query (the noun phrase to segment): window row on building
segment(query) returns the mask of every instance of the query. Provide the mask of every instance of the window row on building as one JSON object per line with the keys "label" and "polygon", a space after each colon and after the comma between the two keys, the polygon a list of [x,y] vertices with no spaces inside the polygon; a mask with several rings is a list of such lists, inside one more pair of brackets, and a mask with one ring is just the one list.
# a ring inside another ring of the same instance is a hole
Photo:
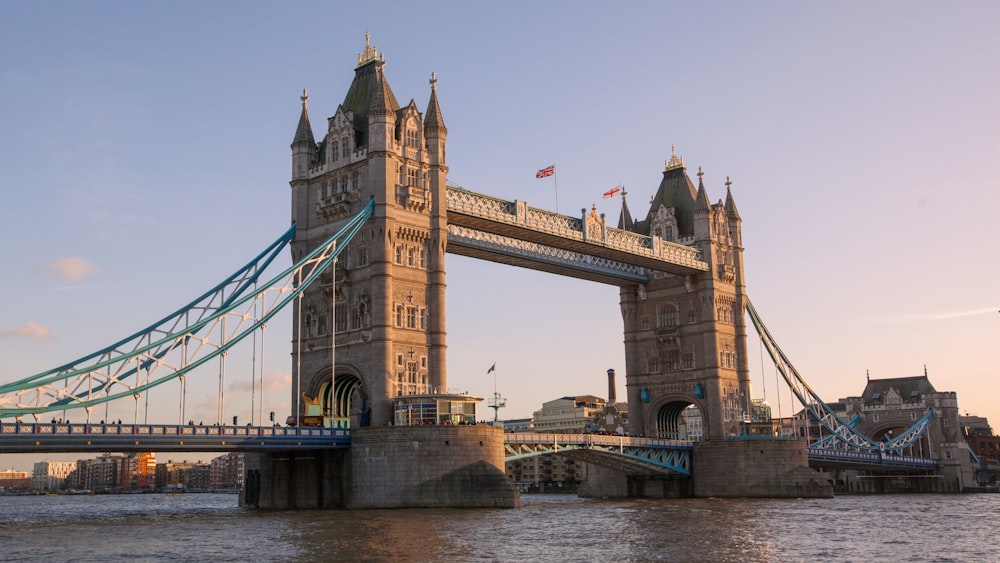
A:
{"label": "window row on building", "polygon": [[669,349],[661,352],[654,348],[651,355],[647,359],[647,373],[656,373],[696,369],[695,355],[693,349],[686,350],[682,352],[677,349]]}
{"label": "window row on building", "polygon": [[394,253],[394,263],[397,265],[427,270],[428,264],[428,246],[426,242],[419,246],[411,244],[399,243],[395,246]]}

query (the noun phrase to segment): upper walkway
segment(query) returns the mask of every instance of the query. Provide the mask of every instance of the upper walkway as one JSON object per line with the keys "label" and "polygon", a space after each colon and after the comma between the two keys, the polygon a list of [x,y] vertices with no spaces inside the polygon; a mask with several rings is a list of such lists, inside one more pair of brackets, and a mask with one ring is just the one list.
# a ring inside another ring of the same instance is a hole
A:
{"label": "upper walkway", "polygon": [[683,275],[707,271],[710,267],[702,258],[698,248],[607,226],[604,217],[583,211],[582,217],[571,217],[532,207],[521,201],[510,201],[474,192],[455,186],[447,186],[448,252],[614,285],[622,285],[647,282],[649,270]]}

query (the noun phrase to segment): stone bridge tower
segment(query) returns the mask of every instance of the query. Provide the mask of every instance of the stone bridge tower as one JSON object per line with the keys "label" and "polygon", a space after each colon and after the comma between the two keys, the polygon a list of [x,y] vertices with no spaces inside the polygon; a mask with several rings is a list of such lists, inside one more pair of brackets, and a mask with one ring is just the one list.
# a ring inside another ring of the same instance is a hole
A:
{"label": "stone bridge tower", "polygon": [[707,272],[684,276],[653,272],[647,285],[622,287],[620,299],[624,323],[630,431],[634,434],[672,438],[688,438],[686,408],[693,404],[700,410],[703,437],[718,438],[741,433],[743,420],[751,412],[749,371],[746,358],[745,289],[740,220],[727,179],[727,199],[711,205],[699,170],[697,191],[688,176],[682,159],[673,154],[666,164],[662,179],[645,220],[633,223],[627,207],[623,207],[621,227],[660,238],[671,243],[697,247],[710,267]]}
{"label": "stone bridge tower", "polygon": [[359,54],[353,82],[333,116],[328,118],[323,138],[316,143],[307,111],[308,96],[303,91],[301,116],[292,145],[292,220],[298,225],[291,252],[296,261],[330,236],[374,197],[375,214],[338,258],[334,272],[325,272],[294,307],[292,409],[302,415],[321,415],[339,425],[363,426],[381,425],[392,419],[391,396],[432,392],[445,387],[445,247],[447,240],[445,147],[447,134],[436,95],[436,79],[431,74],[429,103],[423,115],[412,100],[401,107],[384,75],[385,59],[366,37],[365,50]]}

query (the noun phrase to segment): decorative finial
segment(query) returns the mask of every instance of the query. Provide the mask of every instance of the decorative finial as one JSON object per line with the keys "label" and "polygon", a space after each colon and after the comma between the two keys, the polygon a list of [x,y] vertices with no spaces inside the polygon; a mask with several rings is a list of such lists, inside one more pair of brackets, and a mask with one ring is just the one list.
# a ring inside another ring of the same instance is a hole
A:
{"label": "decorative finial", "polygon": [[702,168],[703,167],[699,166],[697,175],[699,179],[699,183],[701,182],[703,178],[703,173]]}
{"label": "decorative finial", "polygon": [[303,108],[304,109],[306,109],[309,98],[308,96],[307,89],[306,90],[304,87],[302,96],[300,98],[302,102]]}
{"label": "decorative finial", "polygon": [[684,166],[683,157],[678,157],[676,154],[675,147],[673,144],[671,147],[671,158],[665,162],[665,171],[677,168],[683,168]]}
{"label": "decorative finial", "polygon": [[432,71],[431,79],[429,80],[430,86],[431,84],[432,90],[436,90],[436,85],[437,83],[436,74],[437,73]]}
{"label": "decorative finial", "polygon": [[[378,48],[370,45],[370,33],[366,31],[365,36],[366,45],[364,51],[358,55],[358,65],[360,66],[370,62],[379,60]],[[384,62],[384,53],[382,59]]]}

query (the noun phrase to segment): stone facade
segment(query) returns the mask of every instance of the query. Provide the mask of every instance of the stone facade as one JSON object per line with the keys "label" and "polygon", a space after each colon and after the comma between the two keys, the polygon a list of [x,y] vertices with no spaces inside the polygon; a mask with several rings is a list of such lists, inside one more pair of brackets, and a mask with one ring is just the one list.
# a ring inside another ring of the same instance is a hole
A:
{"label": "stone facade", "polygon": [[503,430],[486,424],[467,426],[417,426],[357,429],[353,430],[351,451],[352,479],[348,506],[354,508],[429,507],[491,507],[510,508],[519,506],[519,493],[504,475]]}
{"label": "stone facade", "polygon": [[[849,418],[858,412],[862,416],[856,427],[859,432],[876,440],[880,440],[887,436],[897,436],[911,427],[929,410],[933,410],[933,416],[925,434],[910,448],[909,455],[934,458],[938,463],[942,484],[926,490],[953,492],[979,486],[971,461],[970,448],[965,438],[956,392],[937,392],[926,373],[922,376],[879,379],[869,379],[861,396],[844,398],[839,401],[845,405],[845,417]],[[840,479],[849,487],[860,478],[857,471],[843,472]]]}
{"label": "stone facade", "polygon": [[706,272],[684,276],[653,271],[647,284],[621,287],[620,298],[626,346],[626,372],[631,434],[677,439],[685,407],[694,404],[701,413],[705,438],[720,438],[741,434],[741,424],[750,411],[750,384],[746,353],[745,292],[741,222],[727,181],[727,200],[710,205],[700,170],[697,191],[688,176],[682,159],[674,155],[666,164],[661,183],[644,221],[633,222],[624,200],[621,227],[652,236],[662,244],[695,247],[711,268]]}
{"label": "stone facade", "polygon": [[833,496],[833,487],[822,475],[808,467],[807,441],[803,440],[709,440],[696,443],[693,455],[692,472],[695,496],[700,497],[828,498]]}
{"label": "stone facade", "polygon": [[[306,290],[293,310],[293,410],[306,415],[305,403],[316,401],[322,408],[324,416],[356,426],[379,426],[391,420],[391,396],[434,392],[446,386],[445,329],[446,174],[445,150],[447,133],[436,96],[436,80],[432,76],[430,98],[424,115],[413,104],[399,105],[384,75],[385,61],[369,43],[359,56],[354,79],[344,99],[327,122],[324,137],[316,143],[307,111],[308,96],[303,92],[301,114],[292,147],[291,214],[297,228],[291,256],[295,262],[331,236],[372,198],[375,204],[375,214],[338,258],[333,272],[327,272]],[[336,334],[336,350],[331,350],[332,334]]]}

